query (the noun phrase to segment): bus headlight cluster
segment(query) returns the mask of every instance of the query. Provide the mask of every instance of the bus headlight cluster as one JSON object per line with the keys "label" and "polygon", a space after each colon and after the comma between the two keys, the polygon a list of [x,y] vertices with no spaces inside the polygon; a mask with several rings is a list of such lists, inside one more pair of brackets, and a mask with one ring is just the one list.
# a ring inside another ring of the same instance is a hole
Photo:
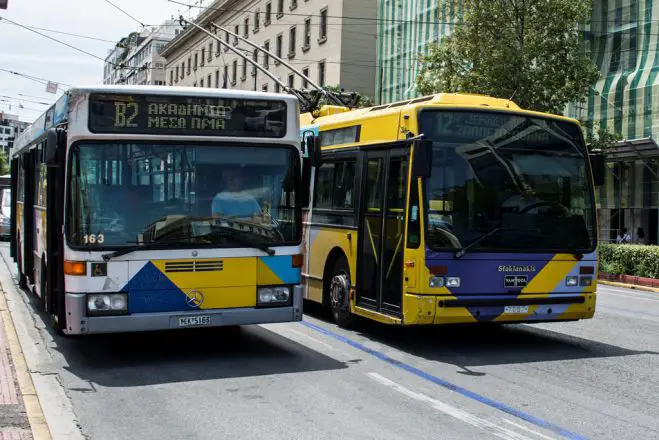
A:
{"label": "bus headlight cluster", "polygon": [[289,287],[285,287],[265,287],[257,289],[257,305],[261,306],[276,305],[281,305],[288,304],[290,300],[291,296],[291,292]]}
{"label": "bus headlight cluster", "polygon": [[567,276],[566,279],[566,287],[588,287],[592,285],[593,281],[593,276]]}
{"label": "bus headlight cluster", "polygon": [[127,294],[123,293],[116,294],[89,294],[87,297],[87,306],[89,314],[94,315],[122,314],[127,312]]}
{"label": "bus headlight cluster", "polygon": [[439,288],[443,287],[452,288],[459,288],[461,285],[461,277],[446,277],[434,276],[430,278],[429,284],[431,288]]}

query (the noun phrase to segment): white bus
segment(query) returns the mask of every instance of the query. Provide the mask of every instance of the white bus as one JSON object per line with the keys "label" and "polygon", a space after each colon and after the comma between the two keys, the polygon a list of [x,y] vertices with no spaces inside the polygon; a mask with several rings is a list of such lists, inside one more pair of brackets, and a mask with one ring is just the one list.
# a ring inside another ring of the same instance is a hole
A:
{"label": "white bus", "polygon": [[103,86],[71,89],[17,139],[11,155],[12,181],[11,251],[19,270],[21,285],[35,292],[57,331],[70,335],[298,321],[302,319],[301,263],[301,208],[308,203],[309,171],[311,154],[302,155],[299,131],[299,105],[296,97],[275,94],[189,88]]}

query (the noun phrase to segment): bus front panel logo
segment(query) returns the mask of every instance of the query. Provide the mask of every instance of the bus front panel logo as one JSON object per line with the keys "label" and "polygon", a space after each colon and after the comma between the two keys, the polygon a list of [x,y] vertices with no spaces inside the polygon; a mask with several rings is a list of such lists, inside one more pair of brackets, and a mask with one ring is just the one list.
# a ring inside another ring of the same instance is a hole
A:
{"label": "bus front panel logo", "polygon": [[203,303],[204,299],[204,295],[201,292],[197,291],[191,291],[186,294],[186,302],[189,307],[194,308],[200,308]]}

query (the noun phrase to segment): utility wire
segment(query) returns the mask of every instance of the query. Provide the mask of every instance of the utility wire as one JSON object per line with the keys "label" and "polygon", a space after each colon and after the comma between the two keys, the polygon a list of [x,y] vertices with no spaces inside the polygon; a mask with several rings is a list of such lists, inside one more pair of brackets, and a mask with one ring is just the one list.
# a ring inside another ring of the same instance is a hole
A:
{"label": "utility wire", "polygon": [[70,87],[74,87],[72,85],[61,82],[55,81],[50,80],[29,75],[11,70],[0,68],[0,71],[4,72],[25,78],[33,81],[43,83],[41,84],[47,85],[49,81],[50,82],[56,83],[62,85]]}
{"label": "utility wire", "polygon": [[[92,40],[110,43],[116,43],[116,41],[109,40],[96,37],[67,32],[56,30],[44,28],[33,26],[23,25],[27,28],[34,30],[38,30],[65,35]],[[17,25],[14,23],[10,23],[7,21],[8,24]]]}
{"label": "utility wire", "polygon": [[132,15],[127,12],[126,11],[109,0],[105,0],[105,2],[109,4],[130,18],[135,21],[139,24],[144,28],[146,25]]}
{"label": "utility wire", "polygon": [[0,97],[5,98],[6,98],[18,101],[22,101],[31,103],[36,104],[49,106],[53,104],[52,102],[50,103],[41,101],[37,101],[23,98],[19,98],[11,96],[4,95],[0,95]]}
{"label": "utility wire", "polygon": [[0,17],[0,21],[7,21],[7,22],[15,25],[46,38],[68,47],[82,53],[95,58],[101,61],[105,62],[105,59],[94,54],[62,41],[48,35],[40,32],[24,25],[14,22],[4,17]]}

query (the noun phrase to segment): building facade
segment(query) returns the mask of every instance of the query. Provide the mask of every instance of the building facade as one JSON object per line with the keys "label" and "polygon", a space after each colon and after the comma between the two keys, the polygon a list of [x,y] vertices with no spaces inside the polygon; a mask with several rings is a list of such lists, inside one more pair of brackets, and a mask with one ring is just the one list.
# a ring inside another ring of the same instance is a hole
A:
{"label": "building facade", "polygon": [[29,123],[25,122],[19,120],[18,116],[0,112],[0,152],[4,153],[6,157],[8,157],[13,146],[13,143],[16,137],[26,129]]}
{"label": "building facade", "polygon": [[[234,32],[280,57],[315,82],[324,86],[337,86],[372,97],[375,91],[377,22],[377,0],[216,0],[195,19],[196,23],[206,28],[212,23]],[[287,86],[297,88],[311,87],[282,64],[222,31],[217,29],[216,34],[225,44],[220,43],[191,25],[169,43],[162,53],[167,60],[166,84],[171,85],[281,92],[279,85],[240,56],[227,48],[227,44],[239,51],[273,74]]]}
{"label": "building facade", "polygon": [[148,28],[139,33],[135,32],[120,40],[114,48],[110,50],[104,64],[104,84],[153,85],[166,85],[165,65],[166,61],[161,53],[167,44],[182,31],[178,20],[170,19],[161,26]]}
{"label": "building facade", "polygon": [[463,0],[378,0],[378,45],[377,56],[378,64],[376,102],[387,103],[414,98],[418,96],[415,86],[415,81],[419,71],[419,55],[426,53],[428,44],[439,42],[443,36],[449,35],[455,22],[461,20],[463,11]]}

